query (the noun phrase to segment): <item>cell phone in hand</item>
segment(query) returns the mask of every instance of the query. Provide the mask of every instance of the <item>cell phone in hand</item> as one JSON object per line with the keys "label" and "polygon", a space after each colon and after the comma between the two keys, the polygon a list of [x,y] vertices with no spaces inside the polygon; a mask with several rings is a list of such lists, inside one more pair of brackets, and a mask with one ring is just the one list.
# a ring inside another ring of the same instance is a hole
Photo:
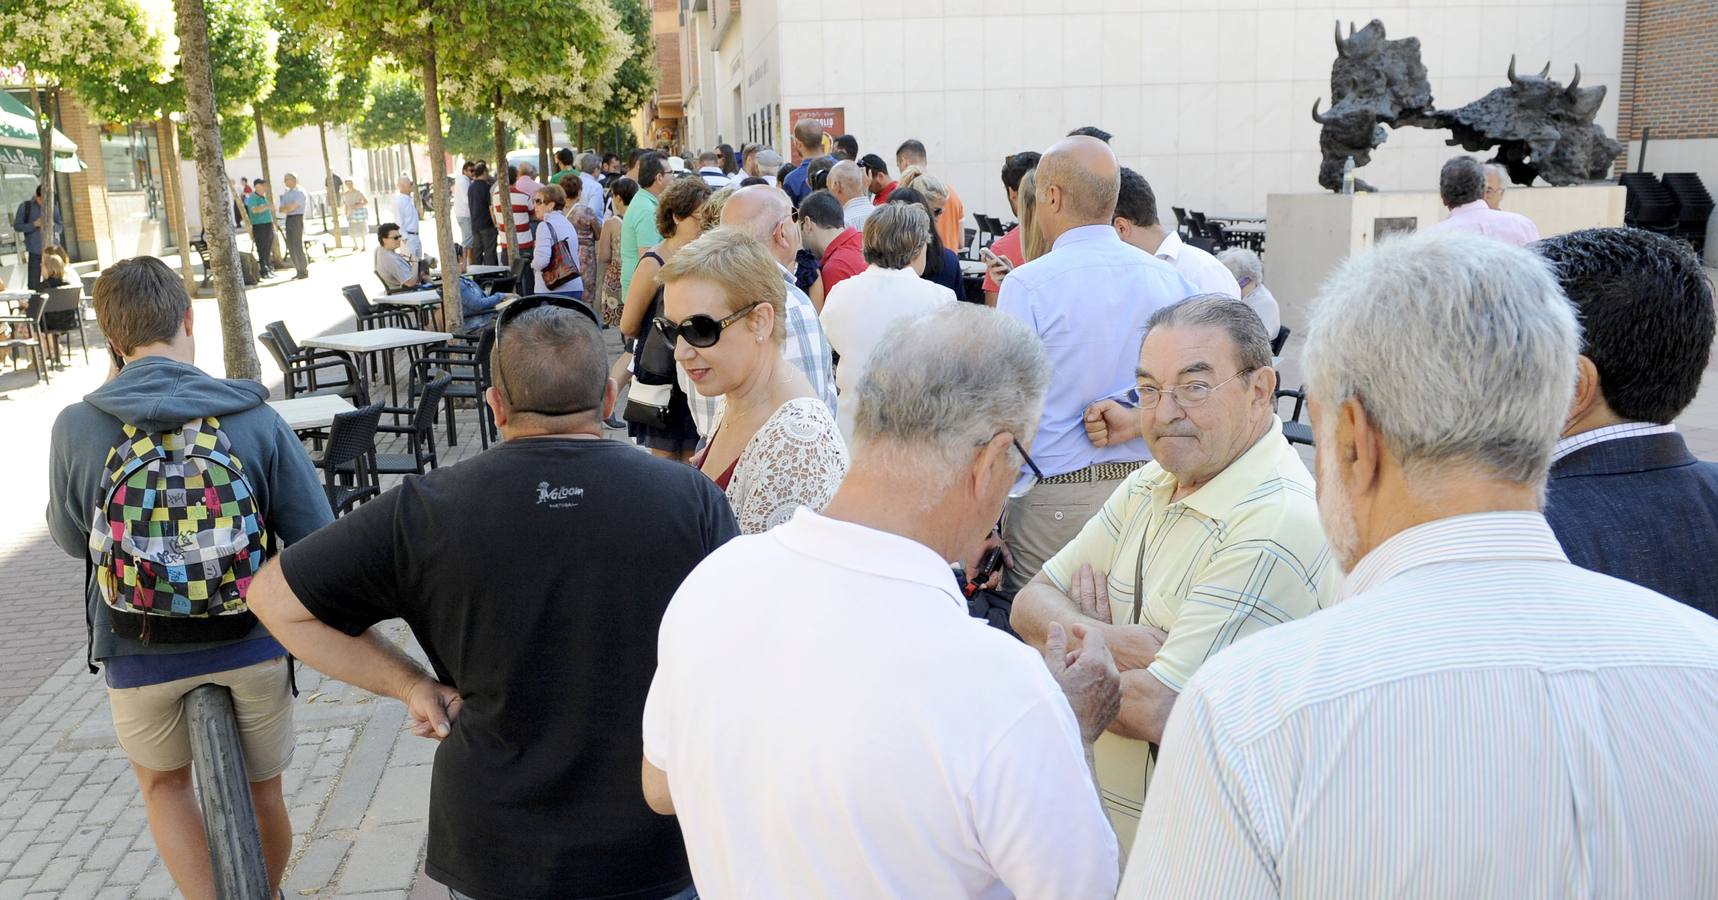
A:
{"label": "cell phone in hand", "polygon": [[1000,567],[1003,559],[1003,548],[995,545],[981,559],[973,576],[968,582],[965,588],[966,595],[970,597],[983,585],[987,583]]}
{"label": "cell phone in hand", "polygon": [[125,365],[125,361],[121,355],[110,345],[107,347],[114,369],[123,369]]}
{"label": "cell phone in hand", "polygon": [[979,252],[981,257],[987,264],[998,261],[1000,258],[989,247],[980,247]]}

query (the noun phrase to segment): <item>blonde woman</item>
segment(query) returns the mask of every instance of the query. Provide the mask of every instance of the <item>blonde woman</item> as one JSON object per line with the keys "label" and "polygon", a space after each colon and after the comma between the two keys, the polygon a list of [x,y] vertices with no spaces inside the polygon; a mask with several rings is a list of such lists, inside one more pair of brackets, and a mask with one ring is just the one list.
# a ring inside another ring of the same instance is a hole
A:
{"label": "blonde woman", "polygon": [[724,412],[705,449],[691,462],[725,490],[743,534],[761,533],[789,519],[801,505],[820,512],[833,497],[848,468],[849,457],[836,422],[799,368],[782,358],[786,286],[775,259],[749,233],[721,228],[686,246],[663,267],[657,279],[663,284],[665,314],[652,324],[675,342],[675,358],[702,397],[724,396]]}

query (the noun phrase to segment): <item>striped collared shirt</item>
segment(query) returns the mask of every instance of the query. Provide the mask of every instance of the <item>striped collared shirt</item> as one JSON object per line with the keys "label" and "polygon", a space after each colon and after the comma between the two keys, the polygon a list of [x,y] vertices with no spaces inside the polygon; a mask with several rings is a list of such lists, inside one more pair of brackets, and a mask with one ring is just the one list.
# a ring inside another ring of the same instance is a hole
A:
{"label": "striped collared shirt", "polygon": [[1570,565],[1542,515],[1508,511],[1442,519],[1401,532],[1368,554],[1350,575],[1351,598],[1312,617],[1268,630],[1216,657],[1193,679],[1171,713],[1162,757],[1119,897],[1492,897],[1517,899],[1578,897],[1718,897],[1718,783],[1718,622],[1652,591]]}
{"label": "striped collared shirt", "polygon": [[[1312,477],[1281,433],[1281,421],[1274,419],[1255,444],[1199,489],[1172,503],[1179,481],[1156,461],[1129,475],[1075,538],[1043,566],[1045,576],[1065,593],[1082,564],[1105,576],[1113,623],[1145,623],[1169,634],[1147,671],[1172,690],[1181,691],[1191,676],[1210,656],[1251,633],[1309,614],[1336,599],[1340,577],[1320,527]],[[1149,743],[1105,733],[1094,748],[1098,779],[1107,812],[1124,842],[1133,835],[1150,776]]]}
{"label": "striped collared shirt", "polygon": [[1599,428],[1560,439],[1555,446],[1551,461],[1555,463],[1571,453],[1588,446],[1614,440],[1627,438],[1676,432],[1674,424],[1663,425],[1646,422],[1629,422]]}

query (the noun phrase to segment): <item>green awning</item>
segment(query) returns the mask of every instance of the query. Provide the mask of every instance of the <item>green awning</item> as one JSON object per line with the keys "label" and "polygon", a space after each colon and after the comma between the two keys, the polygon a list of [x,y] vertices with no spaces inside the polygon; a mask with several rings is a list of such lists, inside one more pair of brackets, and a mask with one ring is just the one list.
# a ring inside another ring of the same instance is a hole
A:
{"label": "green awning", "polygon": [[[10,169],[40,172],[40,140],[34,115],[30,108],[9,92],[0,89],[0,166]],[[76,155],[77,145],[56,129],[51,135],[55,171],[65,173],[79,172],[87,167]]]}

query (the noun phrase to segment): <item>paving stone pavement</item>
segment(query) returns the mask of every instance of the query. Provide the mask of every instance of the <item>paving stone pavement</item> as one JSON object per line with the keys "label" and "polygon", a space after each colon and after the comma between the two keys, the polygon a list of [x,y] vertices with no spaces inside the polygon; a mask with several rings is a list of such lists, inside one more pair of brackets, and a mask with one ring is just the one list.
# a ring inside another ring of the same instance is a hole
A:
{"label": "paving stone pavement", "polygon": [[[115,739],[102,679],[88,674],[84,666],[83,565],[53,545],[44,522],[49,429],[55,414],[103,382],[106,364],[82,365],[80,358],[46,384],[36,385],[33,375],[0,364],[0,421],[9,437],[0,448],[0,468],[16,474],[0,511],[0,603],[13,612],[0,636],[0,898],[168,898],[178,895],[153,845],[135,778]],[[403,705],[333,681],[300,666],[295,714],[296,749],[282,782],[294,833],[292,861],[283,888],[288,896],[398,900],[447,896],[422,870],[431,769],[436,743],[409,734]],[[252,331],[279,318],[299,337],[352,329],[351,313],[337,289],[357,282],[376,294],[368,254],[341,256],[312,265],[312,279],[250,289]],[[196,301],[199,366],[221,372],[218,316],[212,300]],[[451,449],[437,432],[443,465],[480,452],[474,408],[457,412],[460,446]],[[402,623],[394,622],[382,629],[421,662],[423,655]],[[266,381],[279,398],[279,372],[259,346]]]}
{"label": "paving stone pavement", "polygon": [[[84,670],[80,563],[54,547],[43,524],[48,428],[58,410],[102,383],[104,366],[74,366],[43,386],[0,365],[1,470],[11,473],[0,513],[0,604],[11,612],[0,636],[0,898],[165,898],[177,895],[148,832],[144,808],[128,763],[116,744],[101,681]],[[293,856],[284,886],[287,897],[371,898],[375,900],[422,900],[447,894],[422,872],[429,782],[436,744],[408,734],[403,706],[301,669],[295,713],[296,750],[283,782],[294,832]],[[299,336],[350,330],[351,316],[337,289],[355,283],[374,288],[367,253],[317,262],[310,280],[251,290],[252,330],[280,318]],[[1715,359],[1699,397],[1679,423],[1697,456],[1718,460],[1718,363]],[[213,373],[221,370],[219,332],[213,302],[197,302],[199,364]],[[444,465],[480,451],[473,408],[457,414],[461,446],[449,449],[437,434]],[[402,624],[385,624],[382,631],[421,660],[423,655]],[[1298,385],[1297,338],[1285,353],[1284,385]],[[278,374],[259,346],[266,376],[279,396]]]}

